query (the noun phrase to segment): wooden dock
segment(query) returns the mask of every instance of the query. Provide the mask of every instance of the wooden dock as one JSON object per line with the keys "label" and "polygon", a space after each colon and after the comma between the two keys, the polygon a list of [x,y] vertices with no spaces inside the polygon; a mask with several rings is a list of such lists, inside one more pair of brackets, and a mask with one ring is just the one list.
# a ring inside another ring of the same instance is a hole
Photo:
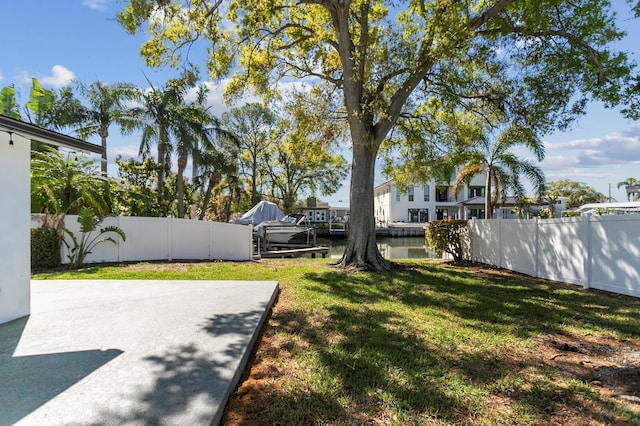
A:
{"label": "wooden dock", "polygon": [[292,249],[280,250],[261,251],[259,254],[259,258],[274,258],[295,257],[299,257],[309,255],[313,258],[315,258],[317,254],[321,254],[323,259],[327,256],[329,252],[329,248],[321,246],[322,247],[313,247]]}

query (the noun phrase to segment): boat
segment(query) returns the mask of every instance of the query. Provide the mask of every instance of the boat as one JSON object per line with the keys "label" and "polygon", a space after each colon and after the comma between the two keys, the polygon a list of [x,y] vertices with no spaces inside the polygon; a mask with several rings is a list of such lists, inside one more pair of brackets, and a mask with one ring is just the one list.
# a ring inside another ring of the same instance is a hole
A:
{"label": "boat", "polygon": [[263,249],[290,248],[294,247],[298,248],[315,246],[315,236],[314,227],[306,225],[306,216],[303,214],[290,214],[279,220],[264,221],[254,227],[254,237],[259,240]]}

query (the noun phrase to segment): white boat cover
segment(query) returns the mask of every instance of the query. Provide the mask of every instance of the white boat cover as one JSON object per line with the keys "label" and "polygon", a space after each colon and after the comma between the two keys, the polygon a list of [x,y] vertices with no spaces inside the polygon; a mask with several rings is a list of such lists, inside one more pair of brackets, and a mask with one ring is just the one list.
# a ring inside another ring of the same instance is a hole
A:
{"label": "white boat cover", "polygon": [[251,224],[255,226],[265,221],[280,220],[285,216],[275,203],[265,201],[261,201],[241,216],[233,220],[233,223],[248,225]]}

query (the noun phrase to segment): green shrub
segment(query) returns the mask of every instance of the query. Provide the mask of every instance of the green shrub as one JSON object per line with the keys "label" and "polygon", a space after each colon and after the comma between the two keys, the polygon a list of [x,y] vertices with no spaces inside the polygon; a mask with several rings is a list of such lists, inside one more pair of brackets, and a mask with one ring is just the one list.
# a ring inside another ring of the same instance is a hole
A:
{"label": "green shrub", "polygon": [[459,261],[463,260],[466,249],[468,247],[469,237],[467,224],[468,220],[438,220],[429,222],[426,228],[425,233],[428,247],[438,253],[447,253],[451,255],[455,261]]}
{"label": "green shrub", "polygon": [[578,217],[580,216],[580,212],[579,211],[569,210],[564,210],[566,211],[562,211],[562,217]]}
{"label": "green shrub", "polygon": [[41,227],[43,228],[31,228],[31,267],[35,269],[42,268],[51,268],[61,266],[61,238],[55,229],[47,228]]}

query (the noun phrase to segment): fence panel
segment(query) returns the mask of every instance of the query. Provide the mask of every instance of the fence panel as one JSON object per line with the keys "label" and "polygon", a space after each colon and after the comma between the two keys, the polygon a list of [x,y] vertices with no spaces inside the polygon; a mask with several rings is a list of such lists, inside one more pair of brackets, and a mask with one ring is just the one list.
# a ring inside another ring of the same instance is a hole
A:
{"label": "fence panel", "polygon": [[613,292],[640,297],[640,221],[637,217],[629,216],[609,216],[592,217],[590,224],[592,225],[591,240],[591,252],[592,256],[591,271],[591,287]]}
{"label": "fence panel", "polygon": [[210,242],[211,250],[210,259],[216,259],[235,260],[239,261],[252,259],[253,253],[253,247],[252,226],[229,224],[218,222],[209,222],[211,227],[210,230]]}
{"label": "fence panel", "polygon": [[[252,227],[225,223],[170,218],[112,217],[106,219],[99,225],[99,229],[111,225],[120,227],[126,233],[126,241],[122,241],[120,237],[113,234],[104,234],[104,237],[113,236],[117,243],[104,242],[97,245],[86,258],[85,263],[131,261],[170,260],[176,259],[193,260],[215,259],[239,261],[251,260],[253,255]],[[65,217],[65,225],[79,240],[81,237],[77,216],[69,215]],[[68,251],[64,245],[61,251],[62,263],[68,263]],[[31,227],[41,226],[36,220],[32,220]],[[69,236],[65,236],[66,243],[73,245]]]}
{"label": "fence panel", "polygon": [[561,219],[545,219],[538,222],[539,226],[538,265],[538,276],[543,278],[588,286],[587,263],[587,216]]}
{"label": "fence panel", "polygon": [[519,220],[513,219],[511,220],[500,220],[501,228],[500,234],[502,238],[500,243],[501,249],[501,267],[505,268],[529,275],[535,275],[536,271],[536,255],[537,233],[532,225],[532,221]]}
{"label": "fence panel", "polygon": [[170,249],[169,218],[123,217],[119,217],[119,225],[126,234],[126,241],[120,245],[120,261],[137,261],[170,260]]}
{"label": "fence panel", "polygon": [[169,219],[169,223],[171,244],[171,252],[170,254],[172,259],[210,259],[209,222],[204,222],[191,220]]}
{"label": "fence panel", "polygon": [[502,267],[534,276],[640,297],[640,215],[617,216],[608,215],[604,216],[585,216],[570,218],[525,221],[515,220],[473,220],[469,223],[471,243],[471,260]]}
{"label": "fence panel", "polygon": [[472,252],[472,260],[477,262],[499,266],[500,262],[500,245],[499,238],[500,228],[500,221],[496,219],[482,220],[475,220],[469,221]]}

